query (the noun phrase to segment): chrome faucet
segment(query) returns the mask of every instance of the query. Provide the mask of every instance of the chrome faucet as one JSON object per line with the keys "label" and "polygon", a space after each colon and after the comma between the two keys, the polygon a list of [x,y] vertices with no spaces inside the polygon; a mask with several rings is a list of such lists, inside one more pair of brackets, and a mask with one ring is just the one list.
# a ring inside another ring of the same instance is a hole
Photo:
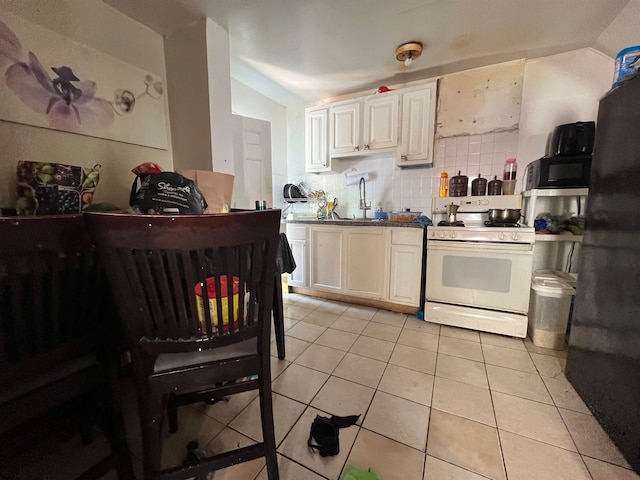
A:
{"label": "chrome faucet", "polygon": [[367,218],[366,215],[366,211],[371,209],[371,202],[367,206],[366,197],[366,183],[364,177],[361,176],[359,184],[359,209],[361,209],[363,213],[363,218]]}

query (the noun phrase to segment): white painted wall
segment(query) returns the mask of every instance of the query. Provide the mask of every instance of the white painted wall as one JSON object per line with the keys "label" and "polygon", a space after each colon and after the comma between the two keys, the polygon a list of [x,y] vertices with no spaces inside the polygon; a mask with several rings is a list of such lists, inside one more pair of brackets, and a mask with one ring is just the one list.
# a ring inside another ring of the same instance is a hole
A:
{"label": "white painted wall", "polygon": [[[289,140],[288,182],[297,183],[304,179],[314,187],[339,197],[341,206],[336,210],[343,216],[358,215],[358,185],[346,187],[343,173],[352,168],[373,173],[367,185],[367,200],[372,200],[374,208],[381,201],[385,210],[413,209],[429,215],[432,197],[437,195],[440,174],[445,170],[451,177],[460,171],[472,179],[480,173],[484,176],[501,175],[505,159],[514,156],[518,158],[518,179],[522,180],[527,163],[544,155],[548,136],[556,125],[582,120],[592,120],[596,118],[599,98],[611,87],[613,72],[613,59],[589,48],[525,62],[519,128],[480,135],[443,138],[436,141],[434,166],[402,170],[396,167],[392,157],[369,157],[334,160],[338,173],[324,174],[307,174],[304,170],[304,109],[289,108],[287,114],[290,136]],[[500,118],[502,110],[513,110],[504,106],[501,101],[484,107],[488,117]],[[484,71],[491,71],[492,67],[476,69],[479,79]],[[293,207],[298,210],[310,209],[306,204]],[[522,184],[519,180],[515,193],[521,192]],[[504,125],[495,123],[496,130],[504,130]],[[274,192],[278,192],[282,185],[274,185]],[[474,115],[470,110],[466,115]]]}
{"label": "white painted wall", "polygon": [[614,64],[613,59],[595,50],[588,48],[552,56],[527,61],[525,67],[518,152],[519,163],[523,166],[545,154],[548,136],[555,126],[578,121],[596,120],[599,100],[610,88],[613,80]]}
{"label": "white painted wall", "polygon": [[174,169],[179,170],[189,169],[212,170],[212,164],[209,107],[209,93],[206,42],[206,23],[203,19],[195,24],[176,30],[164,40],[166,67],[168,100],[171,116],[171,130],[172,136]]}
{"label": "white painted wall", "polygon": [[214,171],[223,173],[234,174],[234,160],[232,136],[232,107],[230,79],[229,36],[226,30],[216,23],[206,18],[206,47],[208,71],[208,85],[211,135],[211,146]]}
{"label": "white painted wall", "polygon": [[[23,125],[0,121],[0,207],[13,207],[15,203],[15,181],[16,165],[19,160],[42,161],[79,165],[88,167],[100,162],[103,166],[100,181],[95,193],[94,202],[111,202],[127,208],[131,184],[134,178],[131,169],[142,162],[153,161],[170,170],[173,166],[171,150],[163,150]],[[166,83],[163,41],[161,36],[108,6],[100,0],[63,0],[49,1],[27,0],[16,1],[0,0],[0,10],[18,15],[88,46],[157,75]],[[165,108],[168,99],[164,96]]]}

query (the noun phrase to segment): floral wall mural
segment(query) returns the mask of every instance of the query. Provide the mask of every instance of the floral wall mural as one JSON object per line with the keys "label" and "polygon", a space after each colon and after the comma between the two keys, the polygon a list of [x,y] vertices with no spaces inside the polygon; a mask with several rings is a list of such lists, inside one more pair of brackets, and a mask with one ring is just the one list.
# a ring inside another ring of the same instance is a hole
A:
{"label": "floral wall mural", "polygon": [[13,15],[0,14],[0,120],[10,121],[162,149],[168,149],[164,89],[160,78],[124,62],[80,44],[45,28]]}

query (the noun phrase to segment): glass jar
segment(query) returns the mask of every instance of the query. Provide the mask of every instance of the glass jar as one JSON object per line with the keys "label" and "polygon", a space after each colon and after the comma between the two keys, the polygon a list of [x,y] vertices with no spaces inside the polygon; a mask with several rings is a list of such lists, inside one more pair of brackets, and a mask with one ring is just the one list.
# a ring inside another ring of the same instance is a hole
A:
{"label": "glass jar", "polygon": [[516,179],[517,167],[516,158],[508,158],[505,164],[503,177],[502,190],[502,195],[513,195],[515,191],[516,183]]}

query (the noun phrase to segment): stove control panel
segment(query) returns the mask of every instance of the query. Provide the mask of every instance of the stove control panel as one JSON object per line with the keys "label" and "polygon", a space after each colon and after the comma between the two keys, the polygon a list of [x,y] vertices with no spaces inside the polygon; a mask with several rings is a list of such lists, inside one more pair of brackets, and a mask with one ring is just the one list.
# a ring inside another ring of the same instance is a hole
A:
{"label": "stove control panel", "polygon": [[447,241],[492,242],[503,243],[533,244],[535,240],[535,232],[533,227],[459,227],[437,226],[429,226],[427,229],[427,240]]}
{"label": "stove control panel", "polygon": [[477,196],[455,197],[436,197],[433,199],[432,210],[433,213],[446,213],[446,205],[454,204],[459,206],[458,213],[475,212],[486,212],[490,209],[503,209],[507,208],[514,209],[521,209],[522,202],[520,195],[496,195],[494,196]]}

